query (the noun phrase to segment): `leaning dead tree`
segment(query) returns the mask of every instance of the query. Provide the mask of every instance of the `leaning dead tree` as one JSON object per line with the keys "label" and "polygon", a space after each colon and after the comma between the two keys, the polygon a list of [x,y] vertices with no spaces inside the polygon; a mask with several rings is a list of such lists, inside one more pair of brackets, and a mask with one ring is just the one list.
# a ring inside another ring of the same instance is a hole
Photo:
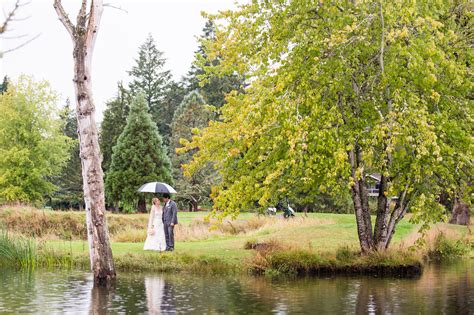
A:
{"label": "leaning dead tree", "polygon": [[61,0],[54,0],[54,6],[59,18],[71,37],[73,44],[74,76],[73,80],[76,94],[76,112],[80,144],[80,153],[82,166],[83,186],[86,211],[86,219],[91,265],[95,281],[99,283],[104,283],[116,277],[105,214],[105,204],[103,174],[101,166],[101,156],[98,141],[98,134],[95,119],[95,109],[92,96],[91,70],[93,50],[99,28],[103,7],[103,2],[98,0],[92,0],[88,9],[87,0],[83,0],[77,17],[76,26],[72,23],[62,5]]}

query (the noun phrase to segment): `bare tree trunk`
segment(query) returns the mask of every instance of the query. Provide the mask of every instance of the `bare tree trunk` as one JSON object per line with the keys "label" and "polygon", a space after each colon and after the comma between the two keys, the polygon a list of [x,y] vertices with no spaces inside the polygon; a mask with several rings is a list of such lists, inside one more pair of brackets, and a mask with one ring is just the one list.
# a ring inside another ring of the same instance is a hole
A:
{"label": "bare tree trunk", "polygon": [[92,95],[91,76],[92,54],[98,30],[103,9],[102,1],[92,0],[89,12],[87,12],[87,0],[83,0],[77,19],[77,26],[73,25],[63,7],[60,0],[54,0],[54,7],[61,21],[69,33],[73,41],[74,79],[73,79],[76,95],[76,108],[80,145],[80,153],[82,166],[83,186],[86,211],[87,227],[91,265],[96,283],[106,283],[116,277],[105,214],[105,204],[103,174],[101,166],[101,158],[98,140],[98,134],[94,115],[95,111]]}

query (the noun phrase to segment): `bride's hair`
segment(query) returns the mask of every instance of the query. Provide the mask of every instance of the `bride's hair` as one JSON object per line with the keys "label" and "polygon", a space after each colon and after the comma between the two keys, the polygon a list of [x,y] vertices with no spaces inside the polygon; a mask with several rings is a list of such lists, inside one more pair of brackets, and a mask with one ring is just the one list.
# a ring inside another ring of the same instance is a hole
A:
{"label": "bride's hair", "polygon": [[158,206],[160,202],[159,198],[153,198],[152,201],[153,206],[154,205],[158,204]]}

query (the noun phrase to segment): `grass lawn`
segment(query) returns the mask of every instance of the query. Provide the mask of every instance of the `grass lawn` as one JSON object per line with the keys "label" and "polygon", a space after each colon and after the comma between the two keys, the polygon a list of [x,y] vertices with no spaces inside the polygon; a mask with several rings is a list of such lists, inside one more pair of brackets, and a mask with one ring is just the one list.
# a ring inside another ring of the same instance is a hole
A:
{"label": "grass lawn", "polygon": [[[347,246],[355,250],[359,249],[355,218],[353,214],[333,214],[311,213],[304,219],[302,214],[298,214],[299,219],[291,220],[277,219],[257,229],[244,233],[233,235],[214,235],[202,240],[176,242],[174,255],[185,254],[195,256],[215,257],[226,261],[235,262],[252,256],[252,251],[243,249],[246,242],[263,242],[271,240],[287,244],[295,248],[309,248],[317,252],[328,253],[335,253],[337,249],[343,246]],[[74,255],[88,254],[87,241],[71,241],[55,240],[46,242],[46,246],[60,250],[70,252]],[[410,239],[416,234],[417,226],[404,219],[398,226],[392,242],[392,248],[396,248],[402,241]],[[112,242],[112,248],[114,256],[119,256],[129,254],[143,254],[143,242],[134,243],[128,242]],[[194,220],[204,218],[208,214],[204,212],[193,213],[180,212],[178,220],[183,227],[190,226]],[[443,229],[448,229],[463,236],[467,231],[466,227],[449,225],[441,225]],[[257,215],[249,213],[243,213],[236,220],[241,222],[251,220]],[[134,217],[146,216],[146,214],[135,214]],[[149,253],[159,255],[161,253]]]}
{"label": "grass lawn", "polygon": [[[468,234],[467,227],[438,223],[427,233],[429,247],[414,252],[406,250],[419,237],[417,233],[418,227],[405,218],[398,225],[389,251],[382,253],[372,253],[361,256],[354,214],[327,214],[323,213],[297,214],[295,218],[285,219],[280,215],[270,217],[251,213],[241,213],[235,221],[227,217],[220,223],[211,218],[211,223],[203,220],[209,212],[178,212],[179,223],[175,230],[175,250],[172,254],[142,250],[147,231],[148,214],[108,214],[107,219],[115,265],[118,271],[198,272],[211,273],[243,272],[262,273],[318,273],[325,270],[349,272],[362,272],[368,274],[417,274],[421,271],[422,257],[433,252],[434,237],[442,231],[450,239],[451,245],[438,248],[452,256],[460,248],[454,240]],[[4,264],[17,265],[35,264],[41,266],[88,269],[89,265],[88,244],[86,240],[85,217],[83,212],[64,212],[27,208],[14,208],[0,210],[0,226],[6,226],[0,246],[0,257],[5,256]],[[469,244],[464,243],[463,255],[469,251]]]}

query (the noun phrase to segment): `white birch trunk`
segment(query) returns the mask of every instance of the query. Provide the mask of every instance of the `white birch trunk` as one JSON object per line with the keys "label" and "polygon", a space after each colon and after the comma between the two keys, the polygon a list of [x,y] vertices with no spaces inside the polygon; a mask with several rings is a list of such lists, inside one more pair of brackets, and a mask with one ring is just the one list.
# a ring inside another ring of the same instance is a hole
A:
{"label": "white birch trunk", "polygon": [[60,20],[68,31],[73,41],[74,77],[74,84],[76,96],[76,111],[80,144],[80,154],[82,167],[83,185],[86,213],[86,220],[91,266],[96,282],[103,283],[115,277],[115,271],[105,215],[105,204],[103,174],[101,166],[101,158],[97,128],[95,120],[95,108],[93,103],[91,79],[92,54],[100,23],[103,7],[102,1],[92,0],[89,12],[87,12],[87,0],[83,0],[77,19],[77,26],[73,25],[63,8],[60,0],[54,0],[54,6]]}

